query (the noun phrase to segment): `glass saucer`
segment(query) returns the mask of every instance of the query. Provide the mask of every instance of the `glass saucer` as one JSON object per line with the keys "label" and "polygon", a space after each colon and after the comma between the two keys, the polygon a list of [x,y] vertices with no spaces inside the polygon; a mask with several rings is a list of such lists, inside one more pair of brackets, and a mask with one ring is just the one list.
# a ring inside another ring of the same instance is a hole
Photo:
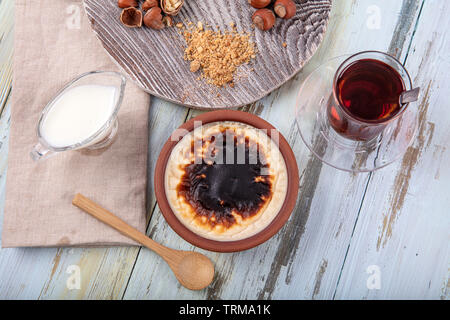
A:
{"label": "glass saucer", "polygon": [[303,141],[313,154],[325,163],[338,169],[356,173],[361,172],[369,172],[387,166],[401,157],[415,138],[418,125],[418,110],[414,102],[410,104],[400,117],[389,123],[383,131],[376,137],[369,141],[357,141],[346,138],[337,133],[329,124],[327,114],[327,107],[333,98],[333,78],[338,68],[350,55],[332,58],[317,68],[305,79],[298,93],[296,104],[296,123]]}

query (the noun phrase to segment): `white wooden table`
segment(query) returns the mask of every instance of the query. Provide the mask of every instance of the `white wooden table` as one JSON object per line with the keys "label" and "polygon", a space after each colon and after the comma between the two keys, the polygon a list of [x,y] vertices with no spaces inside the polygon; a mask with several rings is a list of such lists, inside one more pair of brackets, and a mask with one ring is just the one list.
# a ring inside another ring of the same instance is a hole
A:
{"label": "white wooden table", "polygon": [[[148,195],[151,207],[147,234],[158,241],[173,248],[200,250],[212,259],[216,266],[216,278],[212,285],[204,291],[192,292],[180,286],[164,262],[153,253],[134,247],[90,248],[21,248],[0,250],[0,299],[254,299],[449,299],[450,163],[450,115],[449,111],[450,79],[450,0],[360,0],[354,1],[336,0],[333,5],[332,16],[324,42],[310,63],[292,80],[260,101],[241,109],[257,114],[277,127],[289,141],[296,155],[301,176],[300,196],[295,210],[286,226],[273,238],[257,248],[234,254],[223,254],[208,252],[194,248],[174,233],[164,220],[155,201],[153,190]],[[301,140],[294,122],[294,106],[296,93],[301,83],[314,67],[333,56],[370,49],[388,52],[402,61],[412,76],[415,85],[424,89],[421,99],[415,106],[420,109],[420,127],[416,140],[400,161],[373,173],[354,175],[331,168],[313,157]],[[11,73],[13,14],[13,0],[2,0],[0,6],[0,213],[3,214],[10,114],[9,96]],[[152,186],[153,171],[159,150],[174,128],[200,112],[152,98],[149,119],[149,182]],[[77,267],[80,271],[80,288],[66,285]]]}

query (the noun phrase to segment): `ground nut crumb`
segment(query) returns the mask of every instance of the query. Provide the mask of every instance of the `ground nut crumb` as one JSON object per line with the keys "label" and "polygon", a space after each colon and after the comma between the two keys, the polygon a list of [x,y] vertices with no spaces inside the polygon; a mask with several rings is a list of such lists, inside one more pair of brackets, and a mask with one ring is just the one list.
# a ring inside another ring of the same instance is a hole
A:
{"label": "ground nut crumb", "polygon": [[187,46],[184,53],[184,59],[191,62],[190,69],[193,73],[202,68],[202,76],[208,83],[213,84],[219,87],[229,84],[234,87],[233,78],[234,73],[239,66],[248,62],[256,57],[256,50],[249,33],[238,33],[233,25],[232,30],[224,32],[218,31],[206,30],[202,22],[198,22],[195,26],[185,29],[183,33]]}
{"label": "ground nut crumb", "polygon": [[199,61],[195,60],[193,60],[190,65],[190,71],[193,72],[197,72],[200,68],[201,66]]}

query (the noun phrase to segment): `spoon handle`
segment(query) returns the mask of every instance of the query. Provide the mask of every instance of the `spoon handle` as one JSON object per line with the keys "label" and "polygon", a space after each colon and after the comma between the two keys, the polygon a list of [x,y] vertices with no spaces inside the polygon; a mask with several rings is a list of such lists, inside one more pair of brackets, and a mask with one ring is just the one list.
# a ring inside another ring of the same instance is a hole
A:
{"label": "spoon handle", "polygon": [[154,241],[113,214],[96,203],[82,195],[77,193],[71,203],[104,223],[108,225],[147,248],[154,251],[162,257],[168,262],[173,262],[178,259],[177,251],[166,247]]}
{"label": "spoon handle", "polygon": [[420,87],[418,87],[408,91],[404,91],[400,96],[400,104],[404,104],[416,101],[418,100],[420,92]]}

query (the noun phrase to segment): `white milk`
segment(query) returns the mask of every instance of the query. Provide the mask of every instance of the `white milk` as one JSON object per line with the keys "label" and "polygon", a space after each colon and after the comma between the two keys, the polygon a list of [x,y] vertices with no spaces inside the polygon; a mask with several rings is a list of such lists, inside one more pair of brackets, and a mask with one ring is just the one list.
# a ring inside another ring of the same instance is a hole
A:
{"label": "white milk", "polygon": [[[118,98],[116,88],[112,86],[92,85],[81,85],[70,89],[57,99],[54,103],[41,124],[40,131],[42,137],[51,147],[67,147],[83,141],[95,134],[107,121],[111,116]],[[104,132],[88,145],[90,145],[99,141],[109,134],[109,132]]]}

